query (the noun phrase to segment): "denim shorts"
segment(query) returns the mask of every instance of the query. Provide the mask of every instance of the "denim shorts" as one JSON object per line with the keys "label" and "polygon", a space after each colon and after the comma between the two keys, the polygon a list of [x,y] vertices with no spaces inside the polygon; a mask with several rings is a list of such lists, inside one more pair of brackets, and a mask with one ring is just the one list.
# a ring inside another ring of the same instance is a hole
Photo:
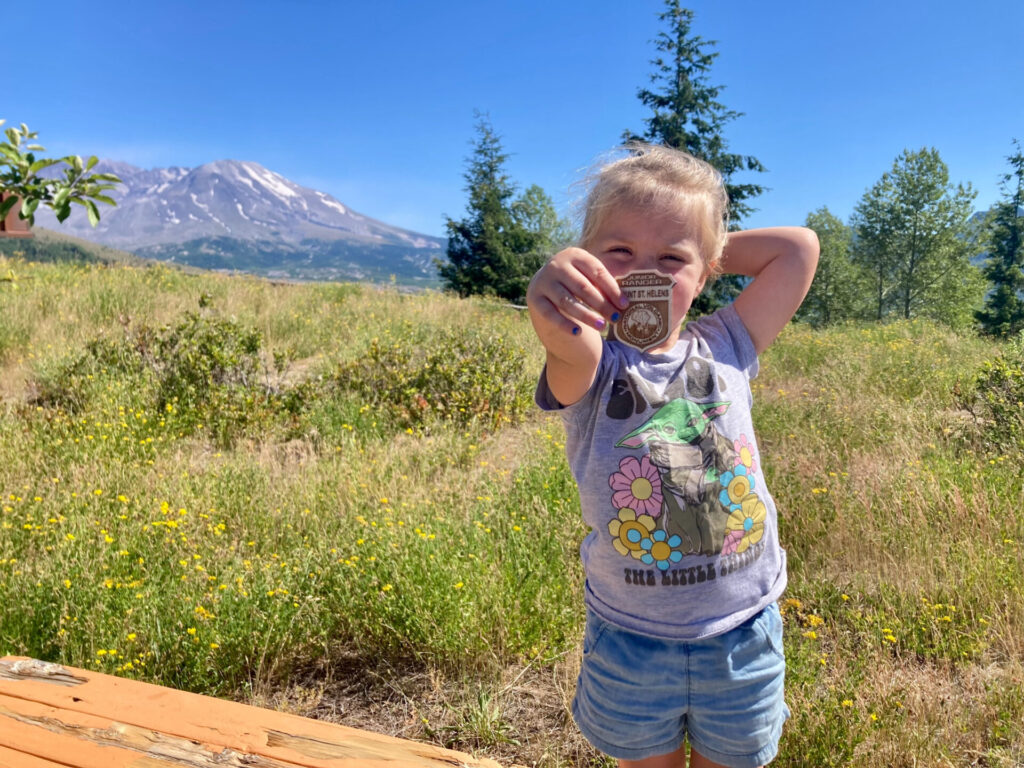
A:
{"label": "denim shorts", "polygon": [[582,664],[571,711],[586,740],[603,752],[618,759],[636,760],[677,751],[688,738],[691,748],[713,761],[734,768],[752,768],[768,763],[775,757],[782,728],[790,713],[783,699],[785,664],[782,646],[782,617],[775,602],[745,622],[724,634],[697,641],[670,640],[631,632],[587,612]]}

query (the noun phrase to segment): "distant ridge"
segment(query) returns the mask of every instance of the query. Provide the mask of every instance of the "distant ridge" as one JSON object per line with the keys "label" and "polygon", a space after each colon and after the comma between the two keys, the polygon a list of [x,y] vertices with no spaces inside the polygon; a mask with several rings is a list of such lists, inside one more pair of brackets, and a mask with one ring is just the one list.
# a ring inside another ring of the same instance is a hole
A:
{"label": "distant ridge", "polygon": [[6,240],[0,239],[0,253],[9,257],[17,253],[32,261],[64,261],[68,260],[95,263],[143,266],[150,262],[133,254],[35,225],[32,238]]}
{"label": "distant ridge", "polygon": [[121,162],[102,159],[93,171],[117,174],[124,182],[112,193],[118,207],[100,206],[101,221],[92,229],[83,211],[76,210],[66,222],[58,224],[51,210],[39,209],[36,214],[37,225],[142,256],[206,268],[250,272],[267,276],[327,280],[386,280],[393,275],[405,283],[430,284],[438,282],[434,259],[443,255],[446,241],[386,224],[356,212],[326,193],[306,188],[253,162],[221,160],[190,169],[175,167],[146,170]]}

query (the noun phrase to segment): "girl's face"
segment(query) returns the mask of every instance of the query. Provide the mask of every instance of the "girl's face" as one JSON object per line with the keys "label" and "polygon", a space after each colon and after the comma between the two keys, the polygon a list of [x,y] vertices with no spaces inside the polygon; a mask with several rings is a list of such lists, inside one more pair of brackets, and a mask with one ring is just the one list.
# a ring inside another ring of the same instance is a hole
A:
{"label": "girl's face", "polygon": [[693,301],[703,288],[706,280],[706,269],[702,254],[699,222],[691,215],[682,216],[657,209],[623,208],[607,213],[588,244],[587,250],[601,261],[615,279],[637,270],[657,270],[676,279],[672,297],[673,309],[669,337],[665,344],[653,351],[657,352],[669,349],[675,344],[679,329]]}

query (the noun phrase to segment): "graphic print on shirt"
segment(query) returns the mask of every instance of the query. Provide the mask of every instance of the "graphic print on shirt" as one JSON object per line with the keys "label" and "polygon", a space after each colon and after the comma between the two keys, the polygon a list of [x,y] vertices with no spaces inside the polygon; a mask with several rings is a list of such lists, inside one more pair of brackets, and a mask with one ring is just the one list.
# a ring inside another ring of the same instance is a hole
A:
{"label": "graphic print on shirt", "polygon": [[[610,501],[617,513],[607,527],[614,547],[619,554],[666,572],[686,556],[702,555],[709,558],[743,553],[762,539],[767,510],[756,490],[757,463],[752,442],[745,434],[732,441],[720,434],[714,422],[729,410],[730,401],[701,402],[685,397],[674,397],[660,406],[648,420],[616,442],[616,447],[644,451],[621,459],[617,470],[608,478],[612,493]],[[632,390],[639,401],[646,393],[645,381],[616,381],[618,391]],[[648,404],[635,404],[636,412],[642,413]]]}

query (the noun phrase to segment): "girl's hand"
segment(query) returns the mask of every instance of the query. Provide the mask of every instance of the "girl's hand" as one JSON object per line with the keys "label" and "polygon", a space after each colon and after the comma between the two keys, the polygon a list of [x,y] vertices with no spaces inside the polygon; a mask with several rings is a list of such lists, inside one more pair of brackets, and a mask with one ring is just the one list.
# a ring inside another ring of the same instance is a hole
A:
{"label": "girl's hand", "polygon": [[609,320],[617,320],[619,308],[624,309],[627,302],[614,278],[602,262],[584,249],[572,247],[561,251],[536,273],[527,291],[527,303],[535,330],[546,350],[546,377],[550,390],[560,403],[567,406],[579,400],[588,390],[595,376],[602,354],[601,331]]}
{"label": "girl's hand", "polygon": [[580,335],[584,329],[603,330],[608,320],[618,320],[618,311],[626,307],[626,300],[614,278],[600,260],[585,250],[575,247],[570,247],[558,253],[533,276],[527,292],[527,303],[536,331],[549,351],[548,336],[553,341],[560,335]]}

